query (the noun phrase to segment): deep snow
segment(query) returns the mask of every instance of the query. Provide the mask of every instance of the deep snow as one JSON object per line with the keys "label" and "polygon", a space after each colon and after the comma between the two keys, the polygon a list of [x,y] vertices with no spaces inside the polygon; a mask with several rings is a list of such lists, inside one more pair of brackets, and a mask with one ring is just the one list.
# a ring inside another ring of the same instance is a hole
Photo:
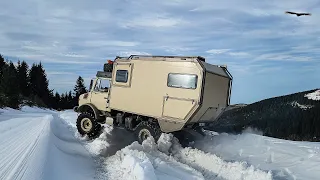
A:
{"label": "deep snow", "polygon": [[[21,111],[10,109],[0,109],[0,179],[105,179],[120,180],[124,179],[173,180],[179,179],[183,180],[190,179],[263,179],[318,179],[320,175],[320,143],[310,142],[296,142],[277,139],[261,136],[258,131],[250,129],[239,135],[221,134],[214,132],[207,131],[207,137],[194,143],[194,148],[183,148],[171,134],[163,134],[157,144],[150,138],[141,145],[134,141],[129,135],[106,126],[103,133],[99,138],[91,141],[78,135],[75,125],[77,114],[72,111],[64,111],[60,112],[45,110],[37,108],[24,107]],[[113,137],[115,132],[117,136],[123,135],[121,139]]]}

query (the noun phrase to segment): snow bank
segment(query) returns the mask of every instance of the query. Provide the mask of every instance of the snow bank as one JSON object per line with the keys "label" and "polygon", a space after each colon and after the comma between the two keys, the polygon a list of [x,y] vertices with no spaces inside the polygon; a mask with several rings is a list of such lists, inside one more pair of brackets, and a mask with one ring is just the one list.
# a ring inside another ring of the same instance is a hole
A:
{"label": "snow bank", "polygon": [[[101,132],[100,136],[92,141],[86,142],[85,148],[86,147],[89,151],[90,153],[96,156],[101,154],[105,152],[109,145],[109,143],[107,141],[107,133],[110,133],[111,129],[109,126],[105,126],[102,133]],[[80,139],[82,138],[78,136]]]}
{"label": "snow bank", "polygon": [[0,114],[5,113],[10,114],[21,113],[21,111],[15,109],[9,108],[8,107],[6,108],[0,109]]}
{"label": "snow bank", "polygon": [[70,130],[73,132],[75,137],[83,143],[86,148],[92,155],[97,156],[102,154],[106,151],[109,146],[109,144],[107,140],[107,134],[110,134],[111,130],[112,132],[112,127],[104,124],[102,132],[99,137],[92,140],[88,140],[90,139],[86,136],[82,136],[78,133],[76,125],[77,115],[78,114],[73,111],[69,110],[66,111],[64,111],[59,114],[59,117],[64,120],[64,122],[68,125]]}
{"label": "snow bank", "polygon": [[[213,154],[227,161],[232,161],[245,162],[258,168],[265,171],[271,171],[274,179],[302,179],[315,180],[319,179],[320,173],[320,168],[319,164],[320,156],[320,143],[316,142],[304,142],[284,140],[280,139],[262,136],[250,133],[245,133],[236,135],[221,133],[222,134],[209,136],[199,141],[196,141],[194,146],[201,151]],[[244,168],[248,165],[244,164]],[[239,170],[235,169],[233,170],[237,171]],[[207,162],[207,160],[202,162]]]}
{"label": "snow bank", "polygon": [[33,107],[27,106],[22,106],[20,109],[21,111],[31,113],[48,113],[52,112],[50,113],[54,112],[53,113],[57,111],[53,110],[47,109],[46,108],[42,108],[34,106]]}
{"label": "snow bank", "polygon": [[201,173],[185,164],[179,162],[172,157],[160,151],[152,138],[148,138],[141,146],[137,141],[128,146],[118,151],[115,155],[110,157],[106,159],[104,163],[108,178],[113,179],[130,179],[141,180],[145,179],[156,180],[162,180],[191,179],[200,180],[204,179]]}
{"label": "snow bank", "polygon": [[316,90],[316,91],[305,95],[304,97],[308,97],[306,98],[317,101],[320,100],[320,89],[318,90]]}
{"label": "snow bank", "polygon": [[69,110],[64,111],[60,112],[59,117],[65,121],[69,126],[75,129],[77,128],[76,125],[77,117],[77,113],[73,111]]}
{"label": "snow bank", "polygon": [[252,166],[248,165],[244,162],[227,162],[213,154],[206,153],[198,149],[186,148],[182,148],[177,139],[170,134],[162,134],[157,145],[152,138],[147,139],[142,145],[135,142],[125,148],[118,151],[115,155],[110,157],[105,160],[105,169],[108,173],[108,177],[113,179],[117,177],[116,179],[158,179],[162,180],[173,179],[228,179],[232,180],[243,179],[249,180],[254,179],[268,180],[273,178],[271,172],[265,172],[257,169]]}

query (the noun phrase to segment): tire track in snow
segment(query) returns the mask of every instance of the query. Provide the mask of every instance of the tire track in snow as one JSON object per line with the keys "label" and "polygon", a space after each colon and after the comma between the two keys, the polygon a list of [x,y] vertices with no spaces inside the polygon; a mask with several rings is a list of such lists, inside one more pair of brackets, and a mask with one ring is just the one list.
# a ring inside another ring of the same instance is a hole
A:
{"label": "tire track in snow", "polygon": [[201,150],[189,148],[182,148],[184,149],[179,149],[179,151],[173,154],[176,160],[189,166],[202,173],[205,179],[225,179],[229,180],[233,179],[237,179],[256,180],[256,179],[263,180],[271,180],[272,178],[271,173],[267,173],[258,169],[256,169],[252,166],[248,166],[245,162],[225,162],[220,158],[213,154],[205,153]]}
{"label": "tire track in snow", "polygon": [[204,152],[200,150],[189,147],[183,148],[182,147],[176,138],[169,134],[163,134],[163,139],[160,138],[160,143],[166,143],[166,141],[171,142],[172,146],[170,149],[170,154],[179,162],[189,166],[193,168],[197,171],[201,172],[204,178],[209,180],[213,179],[222,180],[224,179],[229,180],[236,180],[240,179],[253,180],[259,179],[260,180],[271,180],[272,176],[271,172],[266,172],[248,165],[246,162],[227,162],[220,158],[214,154]]}
{"label": "tire track in snow", "polygon": [[60,179],[58,180],[71,179],[84,180],[95,179],[96,173],[96,165],[93,159],[82,144],[75,138],[68,128],[58,116],[59,113],[52,111],[38,111],[37,109],[26,110],[22,111],[9,110],[2,113],[0,117],[0,179],[8,180],[14,179],[51,180]]}
{"label": "tire track in snow", "polygon": [[17,167],[16,171],[10,179],[22,179],[24,176],[28,168],[29,168],[28,163],[30,161],[28,161],[34,154],[37,147],[39,143],[40,136],[41,136],[44,130],[47,125],[47,122],[46,125],[45,125],[37,136],[34,143],[28,146],[27,150],[23,153],[22,157],[19,162],[19,166],[15,166]]}
{"label": "tire track in snow", "polygon": [[[7,129],[4,133],[0,133],[0,142],[1,146],[6,148],[1,149],[1,154],[5,155],[0,164],[0,179],[22,179],[28,168],[28,161],[33,158],[35,148],[37,147],[39,139],[43,132],[50,122],[46,116],[44,117],[39,117],[31,120],[23,119],[12,119],[9,121],[3,121],[7,123],[1,123],[2,127]],[[19,127],[14,125],[19,124]]]}

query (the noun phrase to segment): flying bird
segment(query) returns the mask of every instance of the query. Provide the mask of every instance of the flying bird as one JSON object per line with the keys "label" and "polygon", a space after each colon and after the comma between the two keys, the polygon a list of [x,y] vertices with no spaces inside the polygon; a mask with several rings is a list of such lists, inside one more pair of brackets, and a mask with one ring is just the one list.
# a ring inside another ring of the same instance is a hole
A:
{"label": "flying bird", "polygon": [[284,12],[287,14],[293,14],[297,16],[303,16],[301,15],[311,16],[311,13],[299,13],[288,11]]}

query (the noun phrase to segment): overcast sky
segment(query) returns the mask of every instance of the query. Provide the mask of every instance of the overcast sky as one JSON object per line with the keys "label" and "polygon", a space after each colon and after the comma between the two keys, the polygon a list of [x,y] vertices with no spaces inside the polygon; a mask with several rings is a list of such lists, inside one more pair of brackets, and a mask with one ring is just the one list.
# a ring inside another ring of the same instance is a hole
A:
{"label": "overcast sky", "polygon": [[[0,53],[11,60],[25,60],[29,63],[42,61],[49,78],[50,88],[63,92],[72,89],[78,75],[84,76],[87,86],[90,78],[94,77],[97,70],[102,70],[102,65],[108,59],[113,59],[118,55],[142,54],[163,55],[196,55],[204,56],[209,63],[227,65],[234,78],[231,103],[251,103],[265,98],[287,94],[310,89],[319,88],[320,80],[320,0],[268,0],[264,1],[252,0],[228,0],[224,1],[208,0],[163,0],[159,1],[145,0],[96,0],[92,1],[76,0],[13,0],[0,2]],[[312,13],[312,16],[298,16],[284,14],[287,10]]]}

